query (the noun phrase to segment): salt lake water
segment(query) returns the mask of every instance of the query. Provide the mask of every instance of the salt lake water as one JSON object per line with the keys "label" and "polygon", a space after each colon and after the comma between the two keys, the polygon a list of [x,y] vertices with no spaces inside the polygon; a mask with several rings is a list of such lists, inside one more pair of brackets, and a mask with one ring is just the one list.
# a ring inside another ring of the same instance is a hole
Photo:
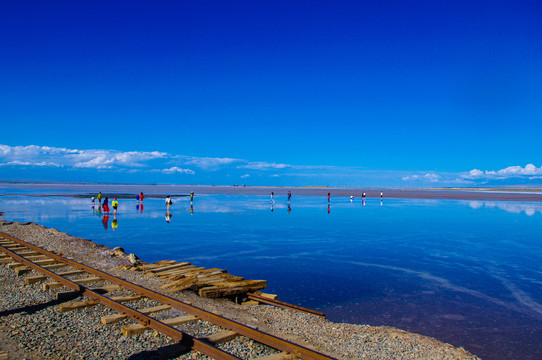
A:
{"label": "salt lake water", "polygon": [[164,198],[145,198],[143,209],[135,199],[121,199],[115,225],[112,213],[108,219],[92,208],[90,199],[71,196],[45,196],[40,190],[14,191],[1,189],[0,210],[7,221],[34,222],[112,247],[119,246],[148,262],[163,260],[188,261],[198,266],[224,268],[234,275],[269,281],[265,292],[278,294],[280,300],[323,311],[331,321],[392,326],[430,336],[463,347],[486,359],[542,359],[542,203],[396,199],[367,199],[363,205],[360,199],[332,198],[329,206],[326,197],[293,197],[289,207],[285,196],[276,196],[273,204],[268,196],[197,195],[192,207],[187,197],[174,197],[168,223]]}

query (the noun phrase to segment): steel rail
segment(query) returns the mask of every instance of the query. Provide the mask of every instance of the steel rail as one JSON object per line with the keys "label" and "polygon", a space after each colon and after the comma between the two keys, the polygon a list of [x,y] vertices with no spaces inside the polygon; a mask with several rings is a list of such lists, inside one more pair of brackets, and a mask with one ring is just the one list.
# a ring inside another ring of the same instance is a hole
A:
{"label": "steel rail", "polygon": [[169,305],[176,309],[222,327],[236,332],[244,336],[281,351],[289,353],[303,359],[310,360],[334,359],[334,358],[305,347],[252,328],[240,323],[170,297],[151,290],[80,263],[60,256],[34,245],[1,232],[0,235],[5,237],[17,243],[21,244],[58,261],[62,262],[91,274],[98,276],[110,282],[121,286],[138,294],[155,300],[161,303]]}
{"label": "steel rail", "polygon": [[4,252],[14,259],[40,272],[85,296],[97,300],[102,304],[127,316],[177,341],[187,348],[196,350],[215,359],[233,360],[239,358],[219,349],[212,345],[196,338],[162,322],[100,294],[84,286],[74,282],[38,265],[11,251],[0,245],[0,251]]}
{"label": "steel rail", "polygon": [[306,308],[297,305],[291,304],[277,300],[271,299],[252,293],[247,294],[248,299],[284,308],[308,313],[315,315],[320,316],[324,318],[326,317],[325,313],[319,311]]}

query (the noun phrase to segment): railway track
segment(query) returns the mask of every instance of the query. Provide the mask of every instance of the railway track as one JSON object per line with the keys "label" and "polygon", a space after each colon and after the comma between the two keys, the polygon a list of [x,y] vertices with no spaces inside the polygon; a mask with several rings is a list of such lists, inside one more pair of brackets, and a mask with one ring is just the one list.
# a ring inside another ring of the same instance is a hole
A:
{"label": "railway track", "polygon": [[[333,359],[328,356],[308,348],[253,328],[133,283],[61,256],[6,234],[0,232],[0,263],[5,264],[21,275],[34,270],[42,275],[36,276],[27,276],[24,280],[28,284],[49,279],[53,280],[42,284],[44,290],[66,286],[70,291],[57,292],[57,300],[67,302],[60,305],[60,311],[66,311],[100,304],[114,310],[119,314],[102,317],[102,324],[114,323],[127,318],[135,320],[135,324],[122,326],[121,331],[124,336],[129,336],[153,329],[177,342],[177,352],[181,354],[194,350],[214,359],[237,359],[239,358],[219,348],[218,344],[231,341],[240,335],[275,349],[276,353],[258,359],[262,360],[311,359]],[[206,321],[223,329],[219,332],[205,337],[195,337],[184,332],[175,326],[197,321]],[[140,309],[129,307],[126,303],[143,298],[151,299],[160,304],[151,308]],[[175,309],[186,315],[159,320],[154,314],[167,309]],[[107,297],[108,293],[120,289],[127,291],[129,295]],[[84,296],[92,300],[86,301],[69,302],[80,296]],[[92,287],[92,284],[103,284],[98,287]],[[69,278],[76,276],[75,281]]]}

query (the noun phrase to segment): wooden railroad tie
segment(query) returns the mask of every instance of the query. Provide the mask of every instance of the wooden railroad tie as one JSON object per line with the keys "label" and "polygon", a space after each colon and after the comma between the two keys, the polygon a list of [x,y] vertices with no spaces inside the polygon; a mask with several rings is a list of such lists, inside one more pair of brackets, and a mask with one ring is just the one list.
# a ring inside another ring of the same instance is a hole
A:
{"label": "wooden railroad tie", "polygon": [[[119,285],[105,285],[107,286],[95,287],[89,288],[89,290],[100,293],[106,293],[114,291],[124,289]],[[59,301],[71,300],[75,297],[81,292],[73,290],[72,290],[70,291],[58,292],[56,295],[56,299]]]}
{"label": "wooden railroad tie", "polygon": [[[101,318],[102,325],[106,325],[119,322],[129,317],[125,314],[115,314],[113,315],[105,316]],[[161,306],[157,306],[138,310],[139,312],[147,315],[153,313],[162,311],[170,309],[172,307],[169,305],[159,305]]]}
{"label": "wooden railroad tie", "polygon": [[[96,300],[91,300],[87,301],[75,301],[64,303],[59,305],[59,311],[62,312],[72,311],[78,309],[87,307],[91,307],[95,305],[100,304],[100,302]],[[125,302],[139,300],[145,296],[139,295],[133,295],[131,296],[121,296],[111,297],[111,301],[112,300],[119,302]]]}
{"label": "wooden railroad tie", "polygon": [[[150,329],[150,328],[142,324],[133,324],[131,325],[126,325],[121,327],[121,331],[124,337],[129,337],[137,334],[141,334]],[[184,315],[186,316],[181,316],[174,318],[162,320],[161,322],[171,326],[178,326],[187,323],[197,321],[198,319],[197,317],[190,315]]]}
{"label": "wooden railroad tie", "polygon": [[[86,284],[101,281],[103,281],[103,279],[99,277],[93,276],[94,277],[82,278],[84,279],[73,280],[73,282],[80,284]],[[49,291],[50,289],[63,287],[64,286],[62,283],[56,282],[53,282],[49,283],[44,283],[42,286],[43,291]]]}

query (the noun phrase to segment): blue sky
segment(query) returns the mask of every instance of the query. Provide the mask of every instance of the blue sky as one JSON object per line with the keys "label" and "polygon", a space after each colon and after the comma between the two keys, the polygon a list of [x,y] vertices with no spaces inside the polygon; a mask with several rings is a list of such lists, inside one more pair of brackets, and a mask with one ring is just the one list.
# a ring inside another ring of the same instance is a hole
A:
{"label": "blue sky", "polygon": [[539,1],[228,1],[101,2],[53,2],[19,1],[4,3],[0,12],[0,122],[0,179],[272,185],[389,186],[463,186],[495,183],[542,184],[540,137],[542,125],[542,6]]}

